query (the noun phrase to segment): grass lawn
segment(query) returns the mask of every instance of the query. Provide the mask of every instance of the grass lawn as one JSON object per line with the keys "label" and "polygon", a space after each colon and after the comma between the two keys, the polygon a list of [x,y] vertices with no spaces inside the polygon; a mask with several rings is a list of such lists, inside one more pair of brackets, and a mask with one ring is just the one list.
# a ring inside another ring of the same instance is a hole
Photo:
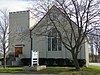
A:
{"label": "grass lawn", "polygon": [[81,68],[81,70],[79,71],[75,71],[71,70],[74,68],[68,67],[47,67],[47,69],[40,71],[25,71],[21,68],[23,67],[7,67],[6,69],[2,68],[0,68],[0,73],[25,73],[38,74],[62,74],[66,75],[64,74],[69,75],[100,75],[100,67],[90,66],[87,68]]}

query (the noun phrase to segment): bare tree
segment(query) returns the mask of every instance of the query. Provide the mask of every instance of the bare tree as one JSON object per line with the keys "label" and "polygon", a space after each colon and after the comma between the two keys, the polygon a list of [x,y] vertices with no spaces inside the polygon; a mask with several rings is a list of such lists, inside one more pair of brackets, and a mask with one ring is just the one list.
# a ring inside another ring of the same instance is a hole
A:
{"label": "bare tree", "polygon": [[[34,16],[35,16],[39,19],[36,20],[38,21],[47,13],[45,12],[49,12],[48,11],[52,6],[54,4],[54,0],[39,0],[34,3],[36,4],[33,4],[33,7],[28,7],[28,9],[32,11]],[[34,2],[34,1],[33,0],[33,2]],[[35,19],[36,19],[36,18],[35,17]]]}
{"label": "bare tree", "polygon": [[[64,22],[68,22],[67,23],[66,25],[59,20],[58,15],[55,20],[55,22],[52,18],[51,14],[49,14],[49,18],[51,22],[53,25],[53,26],[57,31],[60,38],[60,40],[65,47],[65,48],[71,52],[74,63],[76,70],[80,70],[79,64],[77,58],[78,55],[81,50],[83,44],[86,42],[87,34],[91,33],[91,32],[93,29],[93,27],[98,25],[100,21],[100,16],[99,18],[100,11],[99,2],[97,2],[94,0],[78,0],[80,1],[76,0],[56,0],[53,2],[55,2],[54,4],[61,10],[65,18]],[[44,9],[46,7],[45,4],[41,6],[41,4],[43,1],[38,5]],[[70,33],[68,29],[65,28],[69,25],[70,29]],[[57,21],[59,24],[60,25],[56,25]],[[47,29],[46,27],[46,29],[45,32]],[[63,30],[63,35],[62,33]],[[38,28],[37,30],[39,30]]]}
{"label": "bare tree", "polygon": [[0,10],[2,17],[1,15],[0,22],[0,46],[2,53],[3,51],[4,63],[4,68],[6,68],[6,55],[8,51],[8,34],[9,34],[8,30],[9,26],[8,19],[8,10],[6,9],[2,10]]}
{"label": "bare tree", "polygon": [[[69,23],[71,28],[70,37],[67,37],[68,35],[69,34],[65,31],[64,31],[66,35],[66,38],[68,40],[69,44],[66,44],[65,41],[62,40],[62,36],[61,39],[61,40],[65,47],[72,53],[72,57],[74,61],[74,64],[77,70],[79,69],[79,67],[77,59],[78,53],[80,52],[82,45],[85,41],[86,36],[87,38],[87,34],[89,34],[93,29],[91,26],[96,23],[98,22],[100,17],[96,20],[95,21],[96,16],[97,18],[100,12],[100,9],[95,7],[98,7],[98,4],[93,0],[81,0],[80,2],[76,0],[71,0],[69,4],[69,5],[64,4],[66,3],[66,0],[63,0],[62,4],[60,1],[56,0],[61,7],[62,11],[64,12],[65,16]],[[72,18],[74,18],[75,21],[74,21],[77,26],[77,32],[74,28],[73,25],[74,24],[70,21],[73,20]],[[71,8],[68,7],[70,6],[72,7],[72,10],[70,10]],[[67,13],[67,10],[69,10],[69,13]],[[74,40],[73,39],[72,41],[72,37],[74,39]],[[60,32],[59,29],[58,32]],[[73,45],[73,41],[74,41],[74,43]],[[61,36],[63,35],[58,35]]]}
{"label": "bare tree", "polygon": [[100,59],[98,58],[94,59],[96,58],[94,56],[98,57],[100,54],[100,40],[99,42],[100,38],[100,28],[96,28],[96,26],[93,31],[89,34],[88,33],[88,37],[89,41],[88,40],[90,47],[90,56],[92,60],[89,61],[96,62],[98,62],[96,60]]}

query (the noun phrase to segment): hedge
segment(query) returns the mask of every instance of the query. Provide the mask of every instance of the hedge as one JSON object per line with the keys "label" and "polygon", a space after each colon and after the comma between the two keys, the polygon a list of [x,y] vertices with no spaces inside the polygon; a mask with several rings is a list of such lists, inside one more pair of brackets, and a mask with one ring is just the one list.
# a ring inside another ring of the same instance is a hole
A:
{"label": "hedge", "polygon": [[[59,58],[61,59],[48,58],[49,59],[45,58],[39,58],[39,65],[43,65],[52,66],[67,66],[71,67],[75,65],[74,64],[73,60],[66,58],[67,59],[63,59]],[[31,62],[30,58],[22,58],[21,60],[24,66],[29,66]],[[79,65],[81,67],[85,65],[86,63],[85,59],[78,59]]]}

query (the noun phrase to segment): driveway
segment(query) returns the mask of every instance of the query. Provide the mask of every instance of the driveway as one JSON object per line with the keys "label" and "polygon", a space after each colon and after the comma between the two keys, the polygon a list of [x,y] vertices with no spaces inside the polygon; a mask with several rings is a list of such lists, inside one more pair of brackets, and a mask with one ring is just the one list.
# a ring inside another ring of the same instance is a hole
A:
{"label": "driveway", "polygon": [[89,63],[89,65],[96,66],[100,67],[100,63]]}

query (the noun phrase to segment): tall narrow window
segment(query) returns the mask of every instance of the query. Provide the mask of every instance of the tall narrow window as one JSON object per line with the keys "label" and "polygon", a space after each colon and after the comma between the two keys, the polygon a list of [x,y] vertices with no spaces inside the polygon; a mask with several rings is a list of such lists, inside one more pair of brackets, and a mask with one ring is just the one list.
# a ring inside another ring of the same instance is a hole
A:
{"label": "tall narrow window", "polygon": [[52,28],[54,29],[51,29],[48,33],[48,51],[61,51],[62,49],[62,45],[60,39],[56,30],[57,29]]}
{"label": "tall narrow window", "polygon": [[57,46],[58,42],[57,44],[57,38],[52,38],[52,51],[57,51]]}
{"label": "tall narrow window", "polygon": [[58,38],[58,49],[60,52],[62,48],[60,38]]}
{"label": "tall narrow window", "polygon": [[48,51],[51,51],[51,38],[48,38]]}

